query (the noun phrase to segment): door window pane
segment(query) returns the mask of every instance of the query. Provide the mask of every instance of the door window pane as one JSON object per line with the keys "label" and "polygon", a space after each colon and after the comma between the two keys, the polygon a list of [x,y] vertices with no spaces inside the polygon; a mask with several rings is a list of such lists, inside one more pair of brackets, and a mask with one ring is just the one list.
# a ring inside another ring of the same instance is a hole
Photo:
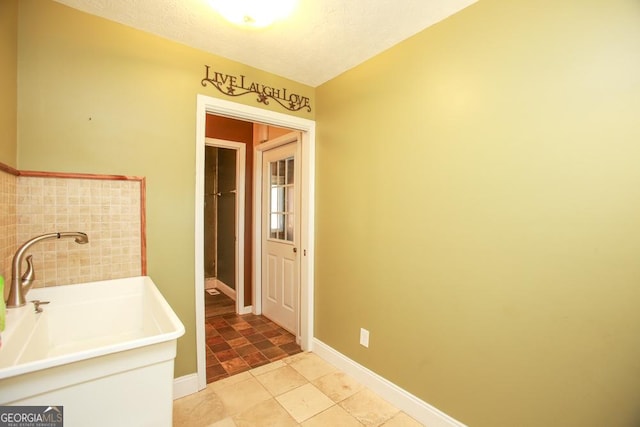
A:
{"label": "door window pane", "polygon": [[269,226],[270,224],[269,237],[272,239],[284,240],[293,242],[294,238],[295,200],[294,195],[294,158],[291,157],[286,159],[270,162],[270,175]]}
{"label": "door window pane", "polygon": [[293,214],[288,214],[290,215],[286,215],[286,227],[287,225],[286,232],[286,240],[291,241],[293,241],[294,235],[294,220],[293,222],[294,217]]}
{"label": "door window pane", "polygon": [[286,188],[285,199],[286,212],[293,213],[294,211],[294,189],[291,185],[291,187]]}
{"label": "door window pane", "polygon": [[277,162],[272,162],[270,165],[270,184],[273,185],[277,184],[277,175],[278,177],[277,168]]}
{"label": "door window pane", "polygon": [[280,185],[285,184],[284,180],[285,178],[286,172],[285,174],[286,168],[286,164],[285,160],[280,160],[276,163],[278,163],[278,184]]}
{"label": "door window pane", "polygon": [[294,184],[294,160],[293,158],[289,158],[288,160],[287,158],[287,178],[286,183],[289,184]]}

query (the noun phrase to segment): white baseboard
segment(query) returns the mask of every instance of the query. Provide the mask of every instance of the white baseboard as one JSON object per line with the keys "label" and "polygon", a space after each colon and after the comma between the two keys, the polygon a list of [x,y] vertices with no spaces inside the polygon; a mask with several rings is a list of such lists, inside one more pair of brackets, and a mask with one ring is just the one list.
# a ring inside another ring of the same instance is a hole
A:
{"label": "white baseboard", "polygon": [[210,289],[216,288],[217,280],[216,278],[205,278],[205,290]]}
{"label": "white baseboard", "polygon": [[233,300],[235,301],[236,299],[236,290],[231,288],[223,282],[218,279],[217,281],[216,279],[216,288]]}
{"label": "white baseboard", "polygon": [[198,377],[196,373],[176,378],[174,379],[173,394],[173,400],[178,399],[185,396],[198,392]]}
{"label": "white baseboard", "polygon": [[441,411],[361,365],[314,337],[311,351],[349,375],[407,414],[421,423],[430,427],[466,427],[464,423],[459,422]]}
{"label": "white baseboard", "polygon": [[239,314],[243,315],[244,314],[251,314],[253,311],[253,306],[246,306],[241,308]]}

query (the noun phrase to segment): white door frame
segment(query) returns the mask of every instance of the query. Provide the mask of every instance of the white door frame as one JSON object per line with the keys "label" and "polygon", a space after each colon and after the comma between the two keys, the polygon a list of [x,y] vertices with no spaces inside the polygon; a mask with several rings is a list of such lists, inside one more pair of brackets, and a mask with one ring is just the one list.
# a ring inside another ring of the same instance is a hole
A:
{"label": "white door frame", "polygon": [[[198,186],[199,180],[204,178],[197,173],[203,174],[206,118],[207,113],[258,123],[302,131],[301,147],[302,151],[301,161],[302,183],[301,229],[300,302],[300,345],[303,350],[309,350],[313,339],[314,237],[315,161],[315,121],[275,112],[203,95],[197,95],[196,135],[195,244],[195,276],[196,346],[198,389],[204,389],[206,385],[206,371],[204,294],[204,252],[202,235],[203,229],[203,217],[204,185]],[[260,212],[262,203],[254,204],[254,222],[253,243],[254,247],[253,276],[254,303],[258,302],[257,293],[261,286]],[[255,164],[261,164],[261,160],[254,159]]]}
{"label": "white door frame", "polygon": [[[235,307],[236,313],[243,314],[251,312],[251,307],[244,307],[244,256],[245,250],[244,243],[245,229],[244,225],[245,213],[245,193],[246,161],[246,143],[212,138],[205,138],[205,145],[219,148],[230,149],[236,151],[236,164],[235,168],[236,182],[235,225],[235,235],[236,241],[234,247],[235,269]],[[203,196],[202,200],[204,201],[204,177],[205,173],[203,168],[202,174],[197,174],[198,179],[201,179],[201,183],[203,187]],[[203,248],[203,253],[195,255],[204,257],[204,245]],[[200,211],[204,214],[204,202]],[[203,216],[202,230],[204,231],[204,218]],[[201,166],[204,168],[204,159]],[[200,181],[196,184],[199,185]]]}

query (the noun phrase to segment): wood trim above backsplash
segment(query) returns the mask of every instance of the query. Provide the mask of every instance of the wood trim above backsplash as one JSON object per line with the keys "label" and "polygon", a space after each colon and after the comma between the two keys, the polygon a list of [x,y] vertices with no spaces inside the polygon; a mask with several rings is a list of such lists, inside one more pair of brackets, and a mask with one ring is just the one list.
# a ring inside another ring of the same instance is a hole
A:
{"label": "wood trim above backsplash", "polygon": [[19,177],[32,177],[53,178],[76,179],[89,179],[119,181],[138,181],[140,184],[140,225],[141,269],[141,273],[143,276],[147,275],[147,256],[146,233],[146,178],[138,176],[112,175],[102,174],[75,173],[59,172],[27,171],[21,171],[0,162],[0,171]]}
{"label": "wood trim above backsplash", "polygon": [[16,169],[10,166],[0,162],[0,171],[16,176],[20,176],[20,172]]}
{"label": "wood trim above backsplash", "polygon": [[96,174],[80,173],[50,172],[34,171],[18,171],[18,176],[33,177],[55,178],[78,179],[114,180],[119,181],[143,181],[144,177],[133,176],[117,175]]}

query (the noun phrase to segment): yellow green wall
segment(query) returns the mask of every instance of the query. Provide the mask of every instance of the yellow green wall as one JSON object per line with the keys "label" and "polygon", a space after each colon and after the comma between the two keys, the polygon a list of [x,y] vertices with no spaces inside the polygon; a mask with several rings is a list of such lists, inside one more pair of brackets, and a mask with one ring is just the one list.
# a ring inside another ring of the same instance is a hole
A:
{"label": "yellow green wall", "polygon": [[[196,369],[194,272],[194,221],[196,106],[196,94],[222,97],[213,87],[201,87],[205,63],[226,74],[246,75],[248,79],[294,92],[313,99],[315,89],[136,30],[74,10],[49,0],[20,0],[19,36],[18,169],[146,176],[147,194],[147,234],[148,272],[185,325],[187,334],[179,340],[175,374],[179,376],[194,373]],[[233,98],[237,102],[255,105],[255,96]],[[283,111],[273,101],[268,108]],[[299,113],[301,117],[313,118],[313,113]]]}
{"label": "yellow green wall", "polygon": [[[539,2],[483,0],[315,90],[252,68],[78,12],[48,0],[21,0],[19,16],[18,168],[23,169],[147,176],[149,272],[188,330],[179,342],[176,377],[195,372],[194,254],[194,157],[196,93],[221,96],[200,84],[206,63],[230,74],[244,74],[259,82],[285,87],[316,100],[318,129],[317,158],[316,337],[470,426],[630,426],[639,423],[640,381],[640,143],[640,7],[636,0]],[[369,350],[357,345],[360,326],[372,331]],[[0,140],[0,161],[12,164],[11,146]],[[2,99],[0,113],[16,107]],[[252,97],[233,99],[254,106]],[[1,50],[2,63],[12,55]]]}
{"label": "yellow green wall", "polygon": [[[346,73],[317,88],[316,337],[464,423],[474,427],[607,426],[637,426],[640,422],[640,2],[632,0],[481,1]],[[361,326],[370,330],[370,349],[357,345]]]}
{"label": "yellow green wall", "polygon": [[17,76],[18,22],[18,0],[0,0],[0,127],[0,162],[15,167],[16,163],[17,121]]}

